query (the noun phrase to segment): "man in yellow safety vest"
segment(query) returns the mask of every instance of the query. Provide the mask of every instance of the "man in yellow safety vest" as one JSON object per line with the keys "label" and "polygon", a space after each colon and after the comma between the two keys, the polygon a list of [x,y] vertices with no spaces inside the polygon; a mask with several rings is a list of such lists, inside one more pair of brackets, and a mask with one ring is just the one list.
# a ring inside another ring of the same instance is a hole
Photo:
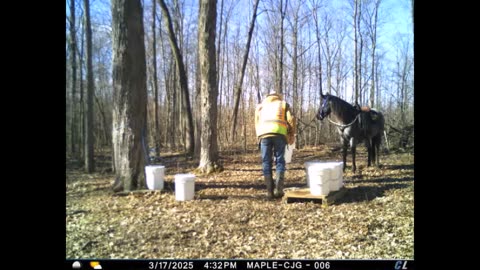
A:
{"label": "man in yellow safety vest", "polygon": [[[285,152],[285,147],[287,144],[293,144],[295,140],[295,135],[296,123],[295,118],[288,103],[283,100],[283,96],[274,92],[270,92],[266,97],[261,104],[257,105],[255,113],[255,123],[256,135],[260,142],[260,147],[262,159],[262,169],[267,190],[267,199],[271,199],[274,197],[281,197],[284,195],[283,188],[286,168],[284,156]],[[275,158],[276,164],[276,171],[275,192],[274,185],[272,174],[272,153]]]}

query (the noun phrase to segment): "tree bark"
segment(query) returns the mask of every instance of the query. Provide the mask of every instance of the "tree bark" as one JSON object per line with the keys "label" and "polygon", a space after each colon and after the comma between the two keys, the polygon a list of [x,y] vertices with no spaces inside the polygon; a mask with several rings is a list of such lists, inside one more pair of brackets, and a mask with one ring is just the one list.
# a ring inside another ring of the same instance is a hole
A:
{"label": "tree bark", "polygon": [[371,27],[371,40],[372,44],[371,57],[371,79],[370,98],[370,107],[373,108],[375,104],[375,81],[376,77],[375,74],[376,70],[375,65],[375,60],[376,42],[377,36],[376,38],[377,30],[378,9],[380,2],[380,0],[376,0],[378,1],[375,1],[374,11],[373,26],[369,26]]}
{"label": "tree bark", "polygon": [[279,62],[278,87],[277,93],[282,94],[283,94],[283,60],[284,40],[284,22],[286,11],[288,4],[288,0],[285,0],[285,5],[283,8],[283,0],[280,0],[280,10],[281,16],[280,37],[280,48],[279,52],[280,52]]}
{"label": "tree bark", "polygon": [[154,118],[155,124],[154,137],[155,151],[156,157],[160,157],[160,138],[158,107],[158,91],[157,66],[156,39],[156,2],[157,1],[153,0],[152,15],[152,45],[153,63],[152,61],[153,69],[153,77],[154,99]]}
{"label": "tree bark", "polygon": [[71,137],[71,152],[72,156],[75,156],[77,152],[76,149],[76,137],[77,133],[76,130],[77,120],[76,116],[77,114],[75,109],[76,105],[76,79],[77,79],[76,75],[77,71],[76,60],[76,36],[75,25],[76,21],[75,16],[75,0],[70,0],[70,40],[71,62],[72,73],[71,74],[72,78],[71,87],[72,91],[71,96],[72,94],[71,107],[71,123],[70,127]]}
{"label": "tree bark", "polygon": [[354,60],[354,93],[355,103],[358,103],[358,99],[359,93],[358,95],[359,85],[359,80],[358,75],[359,77],[358,66],[358,47],[357,43],[358,33],[358,26],[357,21],[358,21],[357,17],[359,17],[358,14],[358,1],[360,0],[354,0],[355,7],[354,8]]}
{"label": "tree bark", "polygon": [[81,40],[80,49],[78,59],[79,57],[79,79],[80,77],[79,84],[80,98],[79,102],[80,106],[79,118],[80,125],[80,129],[79,133],[80,137],[79,142],[80,148],[80,157],[84,158],[84,147],[83,147],[85,139],[85,112],[84,91],[83,70],[84,60],[83,62],[84,54],[84,38],[83,38],[85,31],[85,24],[83,19],[82,22]]}
{"label": "tree bark", "polygon": [[146,163],[144,149],[142,143],[142,138],[145,134],[147,113],[146,67],[144,37],[143,12],[140,0],[112,0],[113,58],[113,119],[113,128],[112,137],[114,153],[114,159],[116,170],[116,177],[118,184],[114,186],[114,191],[129,191],[145,187],[144,168]]}
{"label": "tree bark", "polygon": [[84,0],[85,18],[86,35],[87,49],[87,101],[85,122],[85,170],[87,173],[91,173],[95,171],[94,154],[94,135],[93,131],[94,123],[93,113],[94,105],[93,101],[94,99],[94,82],[93,77],[92,54],[92,32],[90,20],[90,13],[89,0]]}
{"label": "tree bark", "polygon": [[101,118],[103,126],[103,134],[105,138],[106,139],[102,142],[106,144],[110,140],[109,135],[107,128],[108,127],[106,115],[102,105],[96,95],[94,95],[94,98],[98,108],[98,110],[100,113]]}
{"label": "tree bark", "polygon": [[201,72],[201,101],[202,125],[200,163],[197,170],[207,174],[222,170],[218,163],[217,122],[217,101],[218,91],[216,83],[216,66],[215,43],[216,19],[216,0],[200,0],[199,21],[199,25],[198,29],[199,33],[199,57]]}

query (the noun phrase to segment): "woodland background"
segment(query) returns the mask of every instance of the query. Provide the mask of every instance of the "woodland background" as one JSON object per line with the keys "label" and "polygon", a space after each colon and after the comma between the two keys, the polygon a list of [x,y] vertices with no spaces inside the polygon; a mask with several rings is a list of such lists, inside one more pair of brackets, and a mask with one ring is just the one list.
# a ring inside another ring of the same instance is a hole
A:
{"label": "woodland background", "polygon": [[[255,107],[265,92],[273,90],[284,94],[285,99],[291,104],[299,121],[296,148],[339,140],[330,124],[312,120],[320,105],[320,89],[351,102],[357,100],[359,104],[374,107],[384,113],[389,146],[395,148],[413,147],[413,99],[414,95],[413,34],[413,1],[388,1],[382,0],[343,1],[309,0],[298,1],[278,0],[259,0],[254,28],[250,33],[255,1],[218,0],[217,7],[215,51],[217,68],[216,82],[218,86],[217,137],[219,151],[232,147],[252,148],[256,141],[253,120]],[[85,1],[74,0],[66,2],[66,141],[66,155],[85,159],[85,143],[91,143],[87,148],[102,152],[112,147],[112,120],[113,100],[112,77],[112,34],[110,2],[105,0],[91,1],[89,17],[91,32],[87,41]],[[147,136],[149,149],[156,148],[158,152],[149,153],[157,156],[163,151],[186,151],[187,117],[174,56],[170,45],[164,16],[158,4],[154,13],[152,1],[143,1],[144,42],[146,55],[147,95]],[[170,13],[173,29],[185,67],[194,132],[198,135],[201,112],[199,69],[197,65],[198,47],[198,2],[173,0],[165,3]],[[91,42],[91,74],[89,78],[86,47]],[[195,154],[199,153],[200,137],[195,135]],[[243,75],[242,68],[248,45],[249,51]],[[91,107],[92,115],[88,121],[87,107]],[[396,13],[405,15],[400,23]],[[86,139],[90,129],[94,139]],[[251,34],[251,42],[247,45],[248,35]],[[92,88],[90,95],[87,89],[90,84]],[[238,108],[234,118],[236,101]]]}
{"label": "woodland background", "polygon": [[[413,1],[373,0],[259,0],[202,0],[198,1],[166,0],[67,0],[66,5],[65,43],[66,71],[66,144],[66,258],[266,258],[413,259],[414,198],[414,108]],[[287,165],[285,187],[299,187],[305,184],[304,162],[314,160],[341,160],[336,129],[329,122],[313,119],[320,105],[320,91],[338,96],[347,101],[376,108],[384,113],[386,121],[386,135],[380,156],[381,167],[367,167],[365,148],[357,147],[357,174],[350,171],[350,155],[344,176],[346,195],[333,205],[323,209],[316,203],[283,204],[280,200],[266,201],[259,154],[253,122],[255,107],[270,90],[283,94],[298,119],[297,140],[292,162]],[[127,189],[142,189],[143,169],[148,164],[166,165],[164,191],[113,193],[112,186],[116,179],[122,178]],[[196,173],[195,200],[184,202],[175,201],[173,175],[186,172]],[[126,25],[137,27],[142,30],[128,32]],[[125,137],[134,139],[122,145]]]}

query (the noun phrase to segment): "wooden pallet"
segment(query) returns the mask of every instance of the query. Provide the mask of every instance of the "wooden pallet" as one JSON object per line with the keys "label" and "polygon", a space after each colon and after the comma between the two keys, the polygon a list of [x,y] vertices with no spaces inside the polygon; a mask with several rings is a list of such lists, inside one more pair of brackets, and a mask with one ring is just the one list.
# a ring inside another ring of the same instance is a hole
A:
{"label": "wooden pallet", "polygon": [[299,202],[306,202],[310,201],[320,203],[322,204],[322,207],[326,207],[331,204],[337,199],[343,197],[345,194],[347,189],[343,186],[340,190],[331,192],[327,195],[312,195],[310,192],[310,188],[302,188],[289,190],[285,190],[285,193],[283,199],[284,203]]}

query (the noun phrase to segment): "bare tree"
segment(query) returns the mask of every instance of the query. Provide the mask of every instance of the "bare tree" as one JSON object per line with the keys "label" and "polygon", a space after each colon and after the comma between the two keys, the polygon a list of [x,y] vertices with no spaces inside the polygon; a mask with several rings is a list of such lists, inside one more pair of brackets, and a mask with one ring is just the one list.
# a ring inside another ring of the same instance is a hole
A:
{"label": "bare tree", "polygon": [[[335,131],[328,122],[312,121],[320,103],[320,91],[334,94],[347,100],[383,109],[388,114],[387,123],[398,129],[413,124],[411,103],[413,99],[412,63],[406,63],[403,56],[395,59],[393,47],[387,45],[389,35],[380,39],[382,31],[391,31],[382,24],[392,12],[382,13],[383,0],[351,0],[339,3],[326,0],[302,0],[298,1],[278,0],[247,1],[217,0],[215,44],[216,53],[215,60],[217,98],[216,129],[217,152],[224,147],[231,149],[234,142],[247,149],[255,143],[254,128],[251,122],[253,109],[265,90],[281,92],[290,101],[299,121],[297,147],[336,140],[330,134]],[[205,117],[200,110],[206,99],[203,93],[200,57],[197,43],[200,39],[197,1],[194,6],[184,0],[156,0],[145,11],[145,37],[148,83],[148,91],[147,133],[158,157],[160,146],[173,151],[186,150],[190,135],[194,140],[194,155],[200,158]],[[68,63],[66,77],[66,150],[84,163],[89,150],[85,146],[94,138],[93,149],[97,158],[112,141],[112,116],[107,113],[113,109],[111,32],[110,27],[104,27],[101,22],[111,18],[102,9],[111,1],[103,0],[90,5],[91,24],[87,27],[83,1],[67,0],[66,56]],[[94,78],[93,119],[88,119],[88,78]],[[167,26],[169,20],[157,8],[164,2],[171,16],[171,27]],[[194,130],[190,131],[186,103],[190,104]],[[87,31],[91,40],[91,53],[87,52],[88,42],[86,36]],[[171,40],[172,33],[178,46],[177,54]],[[414,0],[407,2],[413,13]],[[87,137],[88,130],[93,131],[93,137]],[[93,69],[93,74],[88,74],[89,64]],[[93,126],[84,126],[91,120]],[[413,18],[406,18],[410,24]]]}
{"label": "bare tree", "polygon": [[75,0],[70,0],[70,39],[71,67],[72,71],[71,76],[72,76],[71,87],[72,91],[71,96],[72,100],[71,101],[71,123],[70,127],[71,137],[71,151],[72,155],[76,155],[76,133],[77,135],[76,128],[77,123],[76,112],[75,108],[76,106],[76,82],[77,76],[76,78],[77,73],[76,56],[76,37],[75,22],[76,24],[75,15]]}
{"label": "bare tree", "polygon": [[376,80],[375,82],[376,74],[376,60],[375,58],[376,54],[377,34],[378,12],[379,6],[382,0],[375,0],[372,13],[366,15],[370,15],[368,19],[368,23],[366,26],[369,31],[369,35],[371,39],[372,46],[371,51],[371,74],[370,97],[370,107],[375,107],[375,90]]}
{"label": "bare tree", "polygon": [[159,0],[159,3],[162,9],[163,14],[167,24],[170,44],[175,57],[177,70],[179,77],[180,88],[181,88],[183,95],[183,106],[186,111],[187,118],[186,143],[186,151],[188,155],[194,155],[194,132],[193,119],[191,109],[188,87],[188,81],[184,63],[181,52],[176,39],[171,17],[167,7],[164,0]]}
{"label": "bare tree", "polygon": [[156,45],[157,47],[156,38],[156,0],[153,0],[152,15],[152,51],[153,57],[152,55],[153,75],[154,101],[154,117],[155,125],[154,136],[155,152],[157,157],[161,156],[160,155],[160,137],[159,133],[158,104],[158,90],[157,67],[157,60]]}
{"label": "bare tree", "polygon": [[146,116],[147,95],[146,84],[146,67],[144,37],[143,12],[140,0],[112,0],[113,55],[113,89],[114,93],[113,128],[112,136],[116,174],[116,182],[113,187],[115,191],[128,191],[145,187],[144,168],[146,163],[143,145],[146,135]]}
{"label": "bare tree", "polygon": [[216,0],[200,0],[199,19],[199,38],[198,45],[201,74],[201,106],[202,120],[200,164],[197,169],[204,173],[211,173],[221,169],[218,163],[217,122],[217,101],[218,91],[216,83],[216,66],[215,43],[216,19]]}
{"label": "bare tree", "polygon": [[280,35],[280,46],[279,50],[280,54],[279,61],[278,65],[279,65],[277,78],[278,84],[277,93],[282,94],[283,94],[283,70],[284,62],[283,64],[284,58],[283,60],[284,42],[284,23],[286,11],[288,4],[288,0],[285,0],[285,5],[283,5],[283,0],[280,0],[280,12],[281,16]]}
{"label": "bare tree", "polygon": [[85,142],[85,102],[83,96],[84,96],[83,85],[83,67],[84,63],[83,59],[84,51],[84,38],[83,38],[85,31],[85,20],[82,20],[82,29],[80,41],[80,50],[78,53],[78,58],[80,61],[80,75],[79,73],[80,83],[79,87],[80,89],[80,114],[79,112],[80,120],[79,118],[80,124],[80,144],[81,146],[80,151],[84,154],[85,147],[83,147],[83,146]]}
{"label": "bare tree", "polygon": [[319,86],[320,94],[323,94],[322,83],[323,79],[322,78],[322,66],[321,47],[321,42],[319,26],[318,12],[317,10],[319,7],[319,3],[318,5],[315,1],[314,3],[313,14],[313,18],[315,22],[315,28],[316,40],[318,48],[318,54],[317,54],[319,66],[317,75],[318,73]]}
{"label": "bare tree", "polygon": [[237,125],[236,127],[237,120],[238,110],[241,92],[242,92],[242,88],[244,77],[246,67],[250,48],[250,45],[257,15],[257,11],[259,0],[256,0],[254,6],[253,14],[251,19],[250,24],[246,46],[245,52],[244,52],[241,70],[241,75],[240,73],[239,80],[235,88],[234,98],[235,98],[234,102],[233,119],[231,129],[231,139],[233,143],[235,136],[235,134],[237,131]]}
{"label": "bare tree", "polygon": [[90,18],[90,13],[89,0],[84,0],[85,18],[86,35],[87,49],[87,104],[85,121],[85,168],[86,172],[91,173],[95,170],[94,155],[94,135],[93,131],[94,123],[93,113],[94,103],[93,104],[94,96],[94,82],[93,78],[92,55],[92,32]]}
{"label": "bare tree", "polygon": [[359,30],[360,26],[358,24],[360,15],[359,14],[359,3],[357,3],[361,0],[354,0],[354,14],[353,18],[354,22],[354,71],[354,81],[355,81],[354,85],[355,103],[358,103],[359,89],[359,63],[358,50],[359,52],[358,46],[358,42]]}

